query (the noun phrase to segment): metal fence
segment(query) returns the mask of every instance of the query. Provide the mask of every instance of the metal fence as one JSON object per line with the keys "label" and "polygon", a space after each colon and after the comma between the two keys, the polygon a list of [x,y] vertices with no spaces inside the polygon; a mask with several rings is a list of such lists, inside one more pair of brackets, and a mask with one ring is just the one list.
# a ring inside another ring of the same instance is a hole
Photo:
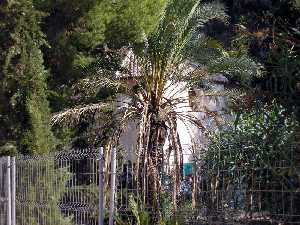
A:
{"label": "metal fence", "polygon": [[89,150],[62,152],[56,154],[44,156],[29,156],[17,157],[16,162],[16,185],[17,189],[16,194],[17,225],[23,225],[38,224],[43,225],[54,224],[58,225],[81,224],[91,225],[98,224],[98,209],[99,191],[98,187],[99,179],[99,151],[89,149]]}
{"label": "metal fence", "polygon": [[[64,151],[52,154],[37,156],[28,156],[4,157],[0,158],[0,225],[92,225],[113,224],[116,210],[126,213],[129,211],[129,193],[136,193],[133,184],[133,165],[127,161],[123,159],[121,155],[116,156],[116,149],[110,149],[103,152],[103,148],[91,149]],[[10,165],[12,161],[14,166]]]}
{"label": "metal fence", "polygon": [[[120,154],[116,154],[115,149],[101,153],[100,149],[87,149],[85,150],[76,150],[41,156],[19,156],[14,159],[8,157],[0,158],[0,225],[103,225],[101,220],[104,216],[104,224],[113,224],[113,215],[117,212],[118,216],[126,220],[131,216],[129,200],[131,194],[137,198],[137,189],[135,179],[135,165]],[[266,224],[300,224],[300,179],[299,175],[300,167],[299,160],[283,160],[272,163],[272,167],[236,167],[229,169],[221,163],[217,165],[207,164],[197,156],[191,154],[190,158],[193,168],[184,176],[177,198],[177,211],[175,215],[172,209],[172,169],[162,174],[161,179],[162,188],[161,198],[163,215],[171,217],[176,216],[181,224],[209,225]]]}
{"label": "metal fence", "polygon": [[4,158],[0,158],[0,225],[15,224],[15,215],[16,213],[14,205],[15,205],[15,178],[14,180],[15,174],[15,158],[9,157],[2,157]]}
{"label": "metal fence", "polygon": [[247,164],[243,162],[243,159],[237,158],[236,160],[225,162],[221,156],[228,154],[233,154],[229,148],[227,152],[211,152],[210,158],[205,158],[205,153],[200,161],[198,154],[194,159],[192,173],[184,180],[179,197],[178,204],[180,207],[177,217],[182,217],[189,224],[230,225],[254,224],[257,225],[300,225],[300,151],[296,148],[286,149],[284,154],[287,156],[262,164],[257,163],[256,156],[252,154],[251,158],[255,160]]}
{"label": "metal fence", "polygon": [[104,208],[99,203],[99,197],[104,191],[103,187],[99,189],[99,180],[102,175],[100,171],[101,162],[100,158],[100,150],[86,149],[88,150],[61,152],[54,154],[39,156],[30,156],[4,157],[0,158],[0,225],[65,225],[77,224],[80,225],[91,225],[100,224],[99,213],[99,209]]}
{"label": "metal fence", "polygon": [[6,225],[8,221],[7,222],[8,216],[8,191],[7,187],[9,187],[8,184],[8,176],[7,172],[8,172],[7,158],[0,158],[0,225]]}

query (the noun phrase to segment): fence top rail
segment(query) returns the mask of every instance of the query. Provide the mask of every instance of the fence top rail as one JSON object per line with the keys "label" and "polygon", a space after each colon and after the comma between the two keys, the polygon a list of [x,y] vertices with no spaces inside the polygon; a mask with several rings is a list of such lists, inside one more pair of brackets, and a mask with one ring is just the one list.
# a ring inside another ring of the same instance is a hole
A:
{"label": "fence top rail", "polygon": [[20,155],[16,156],[16,160],[21,161],[27,161],[36,160],[41,161],[46,160],[69,160],[74,159],[72,160],[89,158],[98,159],[99,157],[100,151],[100,147],[99,149],[93,148],[88,148],[86,149],[73,149],[54,152],[48,154],[42,155]]}

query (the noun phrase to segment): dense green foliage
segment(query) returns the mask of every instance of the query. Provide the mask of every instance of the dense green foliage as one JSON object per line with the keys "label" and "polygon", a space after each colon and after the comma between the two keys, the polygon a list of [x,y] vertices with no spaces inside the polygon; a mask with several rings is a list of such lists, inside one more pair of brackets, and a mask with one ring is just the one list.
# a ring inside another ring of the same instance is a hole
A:
{"label": "dense green foliage", "polygon": [[294,145],[295,139],[295,132],[297,128],[297,123],[294,117],[288,117],[287,112],[283,107],[275,104],[270,106],[259,104],[256,110],[252,110],[248,112],[238,114],[233,122],[221,130],[218,134],[213,137],[212,142],[209,146],[207,158],[206,162],[211,169],[219,167],[228,170],[233,170],[238,167],[246,169],[259,168],[271,168],[278,159],[287,161],[291,160],[291,150]]}
{"label": "dense green foliage", "polygon": [[71,98],[72,94],[70,88],[78,79],[84,77],[83,68],[89,65],[99,58],[103,58],[103,44],[107,43],[110,48],[118,48],[132,44],[138,44],[156,27],[167,0],[159,0],[151,1],[147,0],[115,1],[107,0],[101,1],[97,0],[81,1],[66,0],[60,1],[37,1],[35,4],[49,15],[44,19],[43,29],[47,36],[51,49],[44,50],[46,62],[46,66],[50,68],[52,75],[49,79],[49,84],[51,88],[50,99],[51,105],[55,111],[61,110],[65,107],[77,103]]}
{"label": "dense green foliage", "polygon": [[[1,3],[1,17],[5,19],[1,23],[1,82],[4,86],[1,91],[1,121],[5,124],[0,134],[3,151],[15,151],[15,146],[25,153],[30,148],[34,152],[46,152],[50,149],[44,144],[47,137],[52,142],[52,134],[40,130],[49,130],[48,121],[49,110],[46,96],[50,101],[51,111],[55,112],[71,106],[86,103],[93,103],[111,96],[115,91],[107,87],[99,89],[93,97],[85,98],[85,94],[79,94],[77,82],[88,75],[85,69],[100,62],[105,66],[109,66],[112,72],[119,69],[120,59],[110,50],[129,45],[139,47],[149,35],[156,29],[167,2],[163,0],[151,1],[99,1],[95,0],[83,1],[75,1],[63,0],[59,1],[41,0],[36,0],[30,3],[30,1],[5,3]],[[258,74],[257,65],[249,58],[244,56],[249,52],[266,68],[264,75],[254,81],[261,89],[269,91],[292,111],[297,111],[299,107],[298,93],[299,73],[297,73],[299,66],[299,29],[297,20],[293,20],[299,15],[298,1],[290,1],[274,3],[263,1],[256,1],[252,3],[247,1],[225,1],[229,15],[223,14],[227,21],[223,22],[216,20],[205,26],[201,25],[201,20],[197,21],[199,25],[193,36],[203,31],[207,34],[198,39],[194,39],[187,47],[187,56],[207,66],[210,72],[221,72],[226,74],[234,80],[242,81],[243,84],[249,85],[249,74]],[[184,15],[190,4],[175,2],[171,7],[177,18]],[[214,14],[219,6],[219,13],[223,10],[221,5],[215,7],[214,12],[206,8],[203,15],[213,18]],[[84,124],[81,128],[67,133],[75,135],[88,127]],[[20,76],[12,76],[12,74],[31,74],[30,70],[41,71],[32,75]],[[64,129],[54,132],[62,137],[66,137],[66,133]],[[172,49],[171,42],[166,40],[167,48]],[[39,138],[34,138],[34,133],[43,133]],[[233,29],[236,24],[240,24],[239,29]],[[192,82],[197,82],[198,78],[192,77]],[[50,89],[46,92],[46,81]],[[50,44],[51,48],[47,47],[46,41]],[[22,10],[28,13],[19,14]],[[44,150],[37,150],[43,146]],[[46,73],[45,68],[51,71]]]}
{"label": "dense green foliage", "polygon": [[0,59],[1,63],[0,76],[0,121],[1,125],[0,134],[0,146],[3,146],[0,154],[8,153],[10,151],[17,148],[21,153],[40,154],[49,152],[53,147],[53,136],[50,130],[49,119],[50,113],[46,93],[46,77],[48,74],[43,65],[43,56],[40,47],[46,44],[45,38],[40,29],[39,24],[42,18],[42,13],[34,9],[31,1],[13,1],[8,4],[1,3],[0,8],[1,21],[0,26]]}
{"label": "dense green foliage", "polygon": [[[273,190],[275,194],[282,190],[286,191],[295,190],[299,187],[300,181],[300,176],[297,157],[298,153],[295,142],[297,137],[296,132],[299,126],[294,116],[288,116],[288,111],[281,106],[275,103],[271,106],[265,105],[258,105],[257,109],[237,115],[236,120],[228,126],[220,130],[217,134],[213,135],[212,140],[204,157],[203,166],[203,177],[210,186],[205,187],[214,193],[218,190],[226,190],[227,194],[226,203],[230,209],[242,209],[248,211],[266,211],[274,213],[285,208],[289,214],[292,209],[287,209],[289,203],[287,197],[284,193],[275,200],[269,193],[259,190]],[[207,205],[211,204],[211,206],[217,203],[208,198],[204,200]],[[250,193],[239,191],[235,192],[234,190],[254,190]],[[256,199],[254,202],[249,201],[249,197]],[[296,203],[294,212],[298,213]]]}
{"label": "dense green foliage", "polygon": [[[201,128],[199,121],[176,112],[176,108],[180,102],[176,95],[167,98],[165,94],[170,82],[175,86],[182,81],[192,88],[204,87],[203,79],[214,73],[221,73],[229,79],[229,86],[245,91],[236,106],[237,121],[213,137],[204,159],[209,179],[214,179],[220,168],[231,171],[244,167],[245,173],[233,180],[229,175],[225,182],[247,185],[251,183],[253,168],[266,169],[271,176],[260,175],[266,187],[272,182],[275,188],[283,184],[291,188],[291,181],[300,178],[290,157],[291,143],[297,138],[295,134],[299,128],[296,121],[300,122],[300,1],[240,0],[207,1],[193,0],[7,0],[0,2],[0,155],[25,154],[45,154],[62,147],[83,148],[108,144],[117,145],[121,133],[131,119],[140,121],[137,157],[137,183],[153,192],[141,191],[153,207],[159,208],[161,186],[159,178],[164,168],[164,141],[169,140],[168,157],[174,153],[175,167],[173,176],[174,192],[170,200],[176,207],[181,179],[182,149],[177,129],[178,119]],[[56,184],[54,166],[50,164],[52,175],[48,181],[41,179],[38,184],[42,186],[46,184],[54,197],[46,199],[57,214],[61,214],[56,206],[63,191],[54,193],[54,189],[64,186],[67,177],[59,177],[60,181]],[[130,50],[133,56],[128,63],[137,68],[137,79],[128,85],[119,75],[131,75],[127,65],[121,62]],[[279,159],[292,164],[286,171],[272,171],[272,165]],[[113,109],[120,93],[131,99],[119,111]],[[36,200],[37,187],[32,187],[31,199]],[[190,69],[188,63],[198,66],[193,72],[185,72]],[[263,102],[258,110],[253,108],[258,99]],[[148,224],[148,215],[136,213],[136,217],[143,216]],[[34,218],[29,218],[28,224],[36,224]],[[68,220],[57,216],[64,223],[68,224]],[[62,123],[69,116],[68,124]],[[50,126],[51,113],[54,117]],[[76,127],[69,128],[70,123]]]}
{"label": "dense green foliage", "polygon": [[[1,76],[1,119],[0,144],[3,154],[18,150],[23,153],[35,153],[39,154],[49,152],[53,145],[53,137],[49,125],[49,111],[47,97],[50,101],[51,111],[61,110],[67,106],[79,104],[71,85],[84,75],[83,68],[93,63],[97,59],[101,58],[101,47],[104,42],[108,43],[110,47],[118,48],[124,46],[141,42],[148,33],[155,29],[166,2],[162,0],[154,1],[130,1],[113,3],[113,1],[98,1],[94,0],[86,1],[40,1],[12,1],[1,3],[1,68],[0,72]],[[70,132],[63,129],[54,132],[64,138]],[[104,93],[101,89],[99,97],[101,99]],[[46,81],[50,87],[48,91]],[[94,101],[98,98],[94,98],[89,101]],[[45,66],[50,72],[46,71]],[[41,30],[45,32],[45,36]]]}
{"label": "dense green foliage", "polygon": [[[300,65],[300,28],[299,23],[300,13],[299,0],[275,1],[266,1],[262,0],[250,1],[243,0],[239,1],[224,0],[228,7],[231,20],[229,26],[224,29],[226,34],[235,24],[239,24],[237,31],[240,35],[238,41],[243,43],[251,55],[265,67],[265,76],[255,80],[252,87],[257,87],[257,90],[264,91],[264,93],[257,93],[262,97],[271,96],[281,102],[290,112],[295,112],[299,121],[300,115],[300,106],[299,97],[300,91],[299,87],[300,79],[299,71]],[[225,34],[221,32],[218,36],[227,39],[231,37]],[[270,97],[265,99],[270,101]]]}

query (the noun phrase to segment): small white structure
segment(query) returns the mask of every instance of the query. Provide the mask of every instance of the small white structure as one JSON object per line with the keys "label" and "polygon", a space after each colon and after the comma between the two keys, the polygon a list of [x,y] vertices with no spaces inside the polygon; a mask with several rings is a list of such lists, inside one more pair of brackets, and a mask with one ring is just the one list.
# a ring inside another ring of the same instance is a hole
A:
{"label": "small white structure", "polygon": [[[176,94],[178,98],[187,99],[177,105],[176,113],[177,112],[188,117],[192,117],[197,122],[197,126],[195,123],[178,119],[177,123],[177,127],[178,133],[183,151],[183,163],[189,163],[193,154],[197,154],[197,150],[198,151],[204,148],[208,142],[206,134],[208,131],[212,131],[217,128],[217,122],[223,119],[222,116],[226,107],[227,103],[226,96],[207,96],[204,90],[199,88],[189,89],[186,82],[181,82],[175,90]],[[227,78],[222,75],[218,74],[210,77],[208,80],[213,91],[223,92],[224,86],[228,82]],[[167,148],[169,142],[165,142],[165,147]],[[215,114],[215,116],[208,115],[210,114]],[[204,126],[200,129],[199,125]]]}
{"label": "small white structure", "polygon": [[[210,96],[206,95],[205,90],[201,88],[189,89],[187,82],[180,82],[172,83],[170,81],[165,92],[165,97],[168,99],[181,99],[176,106],[175,111],[180,114],[185,116],[194,118],[198,124],[203,124],[203,129],[201,129],[194,123],[178,119],[177,124],[177,128],[184,156],[184,163],[190,162],[190,156],[196,153],[197,149],[204,148],[208,141],[205,132],[215,129],[218,120],[222,120],[222,115],[227,104],[226,96]],[[127,159],[134,161],[138,135],[138,121],[133,121],[128,124],[120,138],[120,145],[128,152]],[[123,66],[129,68],[130,74],[117,73],[117,77],[124,80],[129,85],[135,85],[138,78],[139,80],[139,68],[135,60],[135,56],[131,50],[129,50],[123,62]],[[209,83],[209,87],[215,92],[222,92],[228,82],[227,78],[221,74],[215,74],[204,80]],[[124,95],[120,95],[117,100],[117,107],[123,107],[131,101],[130,98]],[[183,77],[187,75],[200,66],[187,61],[188,65],[184,71]],[[165,148],[168,148],[168,141],[166,139]],[[214,117],[208,115],[210,114],[215,114]]]}

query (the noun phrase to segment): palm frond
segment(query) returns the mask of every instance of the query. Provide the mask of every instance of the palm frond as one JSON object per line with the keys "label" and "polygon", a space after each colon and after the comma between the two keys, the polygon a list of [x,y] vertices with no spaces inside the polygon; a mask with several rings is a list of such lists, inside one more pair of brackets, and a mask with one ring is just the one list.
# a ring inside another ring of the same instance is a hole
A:
{"label": "palm frond", "polygon": [[213,39],[202,34],[192,38],[186,47],[183,53],[185,57],[190,59],[191,60],[195,61],[201,65],[205,65],[209,63],[211,61],[215,59],[220,57],[225,50],[222,45],[220,41]]}
{"label": "palm frond", "polygon": [[102,88],[109,88],[113,89],[117,91],[125,87],[124,82],[122,82],[120,74],[124,73],[127,68],[122,65],[122,61],[124,61],[124,56],[126,59],[126,53],[129,53],[125,48],[120,50],[109,50],[101,55],[99,55],[90,63],[83,68],[82,69],[82,75],[85,77],[71,87],[74,91],[78,93],[82,93],[88,96],[92,96],[97,94]]}
{"label": "palm frond", "polygon": [[251,78],[261,76],[262,74],[261,66],[248,56],[247,55],[237,56],[232,56],[225,54],[225,55],[216,59],[211,61],[207,66],[208,70],[212,73],[222,73],[238,79],[239,80],[244,84],[248,84],[250,82]]}
{"label": "palm frond", "polygon": [[[253,77],[258,77],[263,75],[263,69],[261,65],[253,60],[252,58],[245,54],[239,55],[235,54],[234,55],[235,51],[227,51],[222,45],[219,41],[210,38],[203,35],[192,40],[188,45],[184,52],[185,56],[190,59],[200,64],[205,71],[209,74],[221,73],[232,78],[235,78],[243,84],[248,84]],[[195,81],[198,79],[194,79],[191,81]]]}
{"label": "palm frond", "polygon": [[204,88],[200,88],[203,90],[202,95],[197,96],[200,97],[205,97],[203,96],[212,97],[225,97],[230,98],[237,97],[243,95],[247,92],[247,90],[239,87],[240,88],[232,87],[223,87],[225,88],[220,90],[215,88],[214,87],[215,83],[211,83],[210,81],[207,83],[206,83]]}
{"label": "palm frond", "polygon": [[99,69],[96,73],[82,79],[74,85],[73,86],[73,90],[77,92],[82,93],[86,96],[94,96],[103,88],[110,88],[117,91],[123,88],[125,88],[124,82],[123,82],[119,79],[117,79],[115,73],[111,71],[103,70],[100,67]]}
{"label": "palm frond", "polygon": [[97,113],[103,113],[112,112],[112,105],[108,103],[97,103],[93,104],[81,106],[79,106],[69,109],[68,109],[62,112],[57,113],[51,117],[51,125],[53,126],[55,125],[66,124],[70,126],[78,124],[81,121],[95,115]]}
{"label": "palm frond", "polygon": [[218,1],[213,1],[215,2],[203,3],[205,4],[200,4],[195,13],[194,18],[198,26],[202,26],[206,23],[210,21],[210,20],[217,19],[224,21],[228,20],[228,16],[226,12],[226,8],[224,4],[223,4]]}
{"label": "palm frond", "polygon": [[185,44],[191,33],[192,29],[191,24],[191,20],[193,17],[193,15],[200,2],[199,0],[189,0],[185,1],[173,0],[168,5],[165,11],[165,13],[158,28],[149,38],[149,47],[148,49],[150,53],[160,52],[160,58],[164,60],[164,62],[169,63],[173,62],[175,58],[177,58]]}

